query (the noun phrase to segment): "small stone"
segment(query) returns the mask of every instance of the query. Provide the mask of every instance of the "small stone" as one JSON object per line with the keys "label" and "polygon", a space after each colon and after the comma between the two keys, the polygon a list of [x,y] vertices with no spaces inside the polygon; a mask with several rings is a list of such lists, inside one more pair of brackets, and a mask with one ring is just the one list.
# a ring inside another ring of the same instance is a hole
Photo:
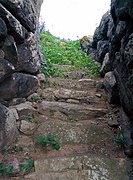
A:
{"label": "small stone", "polygon": [[14,158],[12,162],[10,162],[10,165],[13,166],[13,173],[18,173],[20,171],[19,168],[19,162],[17,158]]}
{"label": "small stone", "polygon": [[78,104],[79,102],[79,100],[69,99],[68,98],[66,102],[69,103]]}
{"label": "small stone", "polygon": [[11,106],[19,105],[19,104],[27,102],[26,101],[26,99],[24,98],[15,98],[11,100],[9,104]]}
{"label": "small stone", "polygon": [[16,109],[15,108],[11,108],[13,114],[17,122],[18,119],[19,121],[19,116]]}
{"label": "small stone", "polygon": [[32,135],[33,134],[36,127],[35,123],[26,121],[27,120],[21,120],[20,130],[19,128],[19,130],[25,134],[28,135]]}
{"label": "small stone", "polygon": [[103,96],[100,94],[96,94],[97,97],[100,98]]}
{"label": "small stone", "polygon": [[74,79],[81,78],[86,75],[88,74],[85,72],[64,72],[63,74],[65,78],[70,78]]}
{"label": "small stone", "polygon": [[25,175],[24,179],[29,180],[36,180],[36,174],[34,173],[29,173],[31,174]]}
{"label": "small stone", "polygon": [[82,82],[94,82],[94,80],[90,79],[80,79],[77,81]]}
{"label": "small stone", "polygon": [[118,127],[119,125],[119,124],[116,118],[112,117],[113,118],[108,118],[107,122],[108,120],[108,125],[111,127]]}
{"label": "small stone", "polygon": [[41,83],[45,83],[46,82],[46,78],[44,74],[42,73],[41,73],[37,75],[37,77],[40,82]]}
{"label": "small stone", "polygon": [[31,102],[24,102],[26,103],[22,103],[18,105],[15,106],[11,106],[17,110],[19,117],[20,120],[25,119],[26,119],[30,116],[28,115],[33,116],[36,114],[37,114],[37,113],[36,109],[34,109]]}

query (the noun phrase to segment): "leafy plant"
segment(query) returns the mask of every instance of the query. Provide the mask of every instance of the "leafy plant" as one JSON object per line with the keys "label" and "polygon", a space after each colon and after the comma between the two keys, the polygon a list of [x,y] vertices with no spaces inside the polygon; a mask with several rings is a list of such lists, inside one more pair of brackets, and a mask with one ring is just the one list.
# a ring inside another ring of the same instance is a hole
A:
{"label": "leafy plant", "polygon": [[41,72],[44,73],[47,77],[52,75],[56,75],[56,76],[60,74],[60,72],[59,68],[55,67],[54,64],[72,65],[79,68],[86,68],[89,73],[94,76],[98,74],[99,70],[99,64],[94,61],[91,57],[88,57],[88,55],[80,49],[80,40],[71,40],[61,39],[52,35],[49,31],[44,31],[40,33],[40,43],[42,51],[42,53],[45,57],[46,59],[42,64],[41,68]]}
{"label": "leafy plant", "polygon": [[0,148],[1,153],[2,151],[6,151],[8,148],[8,146],[4,146]]}
{"label": "leafy plant", "polygon": [[27,120],[30,122],[35,122],[33,120],[34,116],[33,112],[32,114],[31,112],[29,115],[28,113]]}
{"label": "leafy plant", "polygon": [[123,137],[124,131],[119,125],[119,128],[117,132],[117,134],[113,139],[112,138],[113,142],[119,143],[119,144],[123,145],[124,139]]}
{"label": "leafy plant", "polygon": [[35,95],[31,97],[33,98],[32,99],[36,102],[42,99],[41,98],[39,95]]}
{"label": "leafy plant", "polygon": [[13,146],[12,149],[16,152],[23,151],[24,147],[25,146],[19,145],[21,146]]}
{"label": "leafy plant", "polygon": [[19,167],[20,171],[26,170],[34,166],[34,160],[30,159],[26,159],[22,158],[20,162]]}
{"label": "leafy plant", "polygon": [[35,140],[36,142],[40,142],[43,146],[47,146],[48,145],[48,141],[45,135],[44,134],[42,135],[37,135],[35,136]]}
{"label": "leafy plant", "polygon": [[51,60],[47,60],[41,63],[41,71],[44,75],[45,74],[46,77],[48,77],[52,75],[58,75],[59,74],[59,70],[56,66],[55,68],[54,65],[49,61]]}
{"label": "leafy plant", "polygon": [[12,148],[15,152],[19,152],[19,148],[17,146],[13,146]]}
{"label": "leafy plant", "polygon": [[0,174],[3,175],[11,174],[13,170],[14,167],[10,165],[8,167],[5,163],[1,162],[0,165]]}
{"label": "leafy plant", "polygon": [[60,149],[60,144],[54,139],[57,138],[57,135],[53,134],[51,134],[47,136],[44,134],[41,135],[36,135],[35,137],[35,141],[40,143],[43,145],[41,146],[46,146],[51,145],[53,149],[58,150]]}

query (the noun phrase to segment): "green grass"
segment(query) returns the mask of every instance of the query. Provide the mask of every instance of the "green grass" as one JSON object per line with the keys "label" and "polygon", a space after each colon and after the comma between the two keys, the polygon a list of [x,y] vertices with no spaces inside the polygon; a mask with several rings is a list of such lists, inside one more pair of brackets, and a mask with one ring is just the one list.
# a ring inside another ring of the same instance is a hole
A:
{"label": "green grass", "polygon": [[80,49],[80,40],[69,40],[61,39],[52,35],[49,31],[45,31],[40,34],[40,42],[42,53],[46,59],[42,64],[41,68],[41,72],[45,74],[47,76],[53,75],[57,76],[61,74],[62,72],[58,67],[54,66],[54,64],[67,65],[72,65],[79,69],[81,68],[85,68],[86,72],[87,70],[89,74],[95,76],[99,73],[99,64],[94,61],[91,57],[88,57],[88,55]]}

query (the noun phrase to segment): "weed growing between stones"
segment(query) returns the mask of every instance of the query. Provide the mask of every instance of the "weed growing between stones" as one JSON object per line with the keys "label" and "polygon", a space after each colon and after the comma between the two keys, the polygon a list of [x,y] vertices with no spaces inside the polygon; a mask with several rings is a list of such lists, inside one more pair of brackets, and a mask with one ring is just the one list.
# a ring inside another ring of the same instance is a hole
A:
{"label": "weed growing between stones", "polygon": [[119,128],[117,132],[117,135],[112,139],[114,143],[115,142],[117,143],[120,144],[121,148],[123,147],[124,142],[123,133],[124,135],[124,131],[119,125]]}
{"label": "weed growing between stones", "polygon": [[34,160],[30,159],[21,158],[19,166],[20,170],[21,171],[26,170],[34,166]]}
{"label": "weed growing between stones", "polygon": [[48,147],[46,146],[51,145],[54,150],[59,150],[61,148],[59,143],[54,139],[58,137],[57,136],[56,134],[52,134],[45,136],[47,135],[43,134],[41,135],[35,135],[35,141],[41,143],[41,145],[44,147]]}
{"label": "weed growing between stones", "polygon": [[36,123],[37,125],[37,120],[35,118],[35,114],[33,113],[29,113],[25,119],[27,122]]}
{"label": "weed growing between stones", "polygon": [[27,118],[29,121],[34,118],[34,114],[33,113],[29,113],[31,114],[28,114]]}
{"label": "weed growing between stones", "polygon": [[[16,176],[16,174],[18,174],[22,175],[28,170],[34,166],[34,160],[32,159],[30,159],[22,157],[20,159],[19,157],[18,164],[18,169],[16,169],[15,165],[14,167],[14,162],[12,165],[12,163],[9,159],[9,162],[7,159],[3,158],[3,159],[0,163],[0,176]],[[23,145],[19,145],[17,146],[13,146],[11,147],[7,146],[3,146],[0,150],[1,153],[3,153],[4,157],[7,156],[9,157],[11,152],[19,153],[19,152],[24,150],[24,146]],[[22,170],[22,174],[21,172]]]}
{"label": "weed growing between stones", "polygon": [[32,100],[36,102],[40,101],[41,99],[40,95],[34,95],[33,97],[32,95]]}
{"label": "weed growing between stones", "polygon": [[5,163],[1,162],[0,165],[0,175],[4,176],[7,175],[11,174],[13,171],[13,169],[14,167],[10,165],[7,166]]}
{"label": "weed growing between stones", "polygon": [[59,74],[59,69],[56,67],[54,67],[50,60],[48,60],[41,63],[41,71],[44,75],[45,73],[46,78],[52,75],[58,76],[60,73]]}
{"label": "weed growing between stones", "polygon": [[12,149],[13,150],[16,152],[23,151],[24,150],[24,146],[22,145],[18,146],[13,146]]}
{"label": "weed growing between stones", "polygon": [[8,146],[4,146],[0,148],[0,152],[3,152],[7,150],[8,148]]}

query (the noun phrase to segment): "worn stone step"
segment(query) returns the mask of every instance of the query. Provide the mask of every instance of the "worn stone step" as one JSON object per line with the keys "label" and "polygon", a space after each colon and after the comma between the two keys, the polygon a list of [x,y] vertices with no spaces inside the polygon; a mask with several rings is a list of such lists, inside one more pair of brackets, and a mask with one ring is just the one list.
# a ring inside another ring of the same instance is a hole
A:
{"label": "worn stone step", "polygon": [[36,133],[39,134],[47,134],[45,135],[52,134],[58,134],[57,142],[58,140],[60,144],[86,144],[90,145],[100,143],[104,146],[104,142],[109,140],[111,136],[111,130],[105,125],[101,124],[92,124],[94,123],[87,124],[77,123],[73,123],[58,121],[57,121],[53,119],[51,121],[49,120],[41,124]]}
{"label": "worn stone step", "polygon": [[75,72],[70,71],[68,72],[63,72],[62,74],[64,78],[73,79],[79,79],[83,77],[88,75],[88,73],[84,71],[73,71]]}
{"label": "worn stone step", "polygon": [[45,86],[52,87],[60,87],[68,89],[83,90],[87,90],[91,88],[102,88],[103,86],[103,81],[102,79],[96,80],[88,78],[76,79],[65,79],[58,77],[54,78],[49,78],[47,82],[47,85]]}
{"label": "worn stone step", "polygon": [[[63,121],[73,121],[86,120],[93,119],[105,116],[108,112],[108,110],[107,108],[91,106],[92,105],[85,105],[73,104],[62,102],[56,102],[42,101],[39,105],[39,112],[42,114],[46,114],[50,116],[48,117],[53,117],[55,119],[61,119]],[[96,105],[99,106],[101,105]]]}
{"label": "worn stone step", "polygon": [[100,155],[88,154],[87,155],[77,156],[66,157],[60,158],[61,157],[50,158],[46,158],[35,161],[35,170],[36,180],[128,180],[128,176],[126,174],[126,162],[123,160],[116,160],[106,157]]}
{"label": "worn stone step", "polygon": [[91,90],[85,91],[73,90],[61,88],[55,89],[57,88],[47,88],[42,91],[44,92],[41,92],[41,97],[46,100],[51,101],[63,101],[68,103],[81,104],[85,103],[88,104],[100,104],[104,106],[106,106],[106,99],[105,94],[102,90],[98,92],[96,92],[98,91],[93,89],[93,91]]}

